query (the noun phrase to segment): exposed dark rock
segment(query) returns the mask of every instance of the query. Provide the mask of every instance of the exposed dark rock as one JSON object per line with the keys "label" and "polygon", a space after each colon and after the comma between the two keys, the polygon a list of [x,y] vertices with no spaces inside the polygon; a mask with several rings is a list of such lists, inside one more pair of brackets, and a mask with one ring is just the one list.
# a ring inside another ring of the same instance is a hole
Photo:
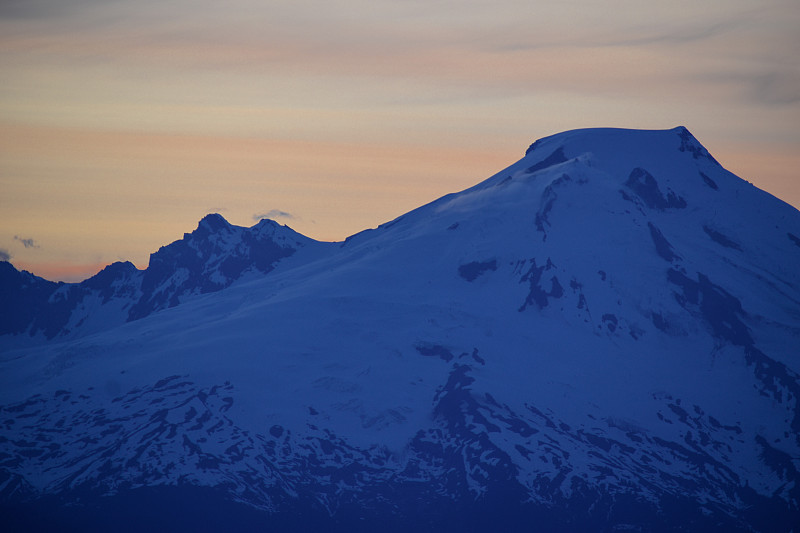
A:
{"label": "exposed dark rock", "polygon": [[651,237],[656,248],[658,255],[668,262],[671,262],[676,259],[680,259],[680,257],[675,254],[671,245],[656,226],[650,222],[648,222]]}
{"label": "exposed dark rock", "polygon": [[681,140],[681,144],[679,148],[680,152],[690,152],[695,159],[707,159],[719,167],[719,164],[711,155],[706,148],[702,146],[692,134],[684,127],[680,127],[676,129]]}
{"label": "exposed dark rock", "polygon": [[687,204],[685,200],[671,191],[668,192],[666,196],[663,195],[655,178],[646,170],[642,168],[635,168],[631,172],[625,185],[640,197],[649,208],[661,210],[686,208]]}
{"label": "exposed dark rock", "polygon": [[719,188],[715,181],[713,180],[703,172],[699,172],[699,173],[703,180],[706,185],[714,190],[718,190]]}
{"label": "exposed dark rock", "polygon": [[529,292],[519,311],[523,311],[530,305],[534,303],[541,309],[548,305],[548,298],[561,298],[563,295],[563,288],[555,276],[550,277],[550,286],[549,290],[545,290],[541,285],[543,273],[554,268],[553,264],[548,260],[546,264],[542,266],[537,266],[535,258],[531,260],[531,265],[527,272],[520,278],[520,283],[528,283],[530,288]]}
{"label": "exposed dark rock", "polygon": [[[115,262],[82,283],[54,283],[24,272],[18,272],[9,262],[0,262],[0,335],[28,333],[32,336],[41,334],[48,339],[70,334],[66,327],[72,319],[75,329],[83,326],[83,319],[73,315],[87,298],[99,297],[103,304],[119,299],[126,302],[128,321],[140,319],[158,310],[176,306],[192,295],[218,291],[229,286],[248,271],[267,273],[281,260],[294,254],[304,238],[270,220],[263,220],[250,229],[232,226],[219,214],[211,214],[203,218],[195,231],[151,254],[149,268],[140,272],[131,262]],[[279,244],[275,237],[280,233],[287,235]],[[230,246],[231,239],[238,244]]]}
{"label": "exposed dark rock", "polygon": [[455,356],[450,350],[443,346],[435,344],[419,344],[414,347],[421,355],[431,357],[438,357],[447,362],[453,360]]}
{"label": "exposed dark rock", "polygon": [[704,225],[703,229],[708,236],[715,242],[725,247],[730,248],[741,251],[739,244],[720,232],[709,227]]}
{"label": "exposed dark rock", "polygon": [[677,285],[681,288],[681,292],[675,294],[680,304],[686,308],[694,308],[699,310],[702,317],[710,327],[714,336],[739,346],[752,346],[753,340],[748,329],[741,319],[745,314],[740,301],[721,287],[712,283],[708,277],[701,273],[697,273],[697,281],[690,279],[683,273],[675,269],[670,269],[667,276],[670,283]]}
{"label": "exposed dark rock", "polygon": [[458,271],[460,276],[469,282],[473,281],[480,276],[488,271],[495,271],[497,268],[497,261],[493,258],[492,260],[483,262],[472,262],[459,266]]}
{"label": "exposed dark rock", "polygon": [[567,161],[567,159],[564,153],[563,147],[557,149],[544,159],[533,165],[527,169],[527,173],[533,173]]}

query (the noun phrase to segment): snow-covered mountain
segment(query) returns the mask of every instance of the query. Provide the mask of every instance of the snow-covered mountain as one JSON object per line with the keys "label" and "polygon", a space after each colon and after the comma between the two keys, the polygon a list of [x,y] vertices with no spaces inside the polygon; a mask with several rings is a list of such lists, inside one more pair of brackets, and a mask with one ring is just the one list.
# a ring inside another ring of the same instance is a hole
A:
{"label": "snow-covered mountain", "polygon": [[118,263],[80,284],[52,284],[5,264],[0,269],[3,309],[0,342],[0,499],[7,524],[20,530],[138,530],[158,524],[169,529],[263,531],[794,531],[800,521],[800,212],[723,169],[685,128],[662,131],[596,129],[567,132],[536,141],[521,160],[475,187],[444,197],[342,243],[318,243],[266,220],[249,229],[231,226],[216,214],[205,218],[195,232],[153,254],[147,271]]}
{"label": "snow-covered mountain", "polygon": [[54,283],[35,276],[25,271],[19,272],[9,262],[0,262],[0,335],[21,334],[36,341],[78,337],[147,316],[156,311],[175,306],[197,295],[221,290],[252,273],[265,274],[298,251],[319,250],[331,245],[312,240],[272,221],[264,219],[250,229],[231,225],[219,214],[210,214],[203,218],[195,231],[151,254],[148,268],[139,272],[131,262],[115,262],[94,276],[80,283]]}

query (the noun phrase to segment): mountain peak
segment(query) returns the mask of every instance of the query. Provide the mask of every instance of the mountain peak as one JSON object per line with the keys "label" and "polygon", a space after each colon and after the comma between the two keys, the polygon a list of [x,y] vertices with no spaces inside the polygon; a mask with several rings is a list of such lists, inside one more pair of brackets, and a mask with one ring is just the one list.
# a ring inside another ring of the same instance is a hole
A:
{"label": "mountain peak", "polygon": [[681,151],[693,151],[688,148],[693,147],[700,151],[705,149],[692,133],[684,126],[679,126],[669,129],[657,130],[618,128],[582,128],[566,131],[540,138],[530,145],[524,154],[527,155],[545,145],[568,144],[579,145],[583,143],[594,144],[607,140],[638,143],[645,141],[653,147],[660,145],[672,146],[676,135],[680,140]]}
{"label": "mountain peak", "polygon": [[729,532],[789,531],[800,522],[800,367],[796,355],[800,329],[800,212],[722,169],[685,127],[654,131],[613,129],[574,130],[538,140],[520,160],[470,189],[444,196],[337,246],[313,241],[267,219],[248,229],[230,224],[216,213],[201,220],[196,231],[154,253],[146,272],[119,262],[79,287],[38,282],[0,262],[0,333],[38,332],[55,341],[0,352],[0,508],[46,510],[48,500],[119,520],[116,502],[124,502],[137,517],[147,488],[158,506],[181,516],[195,516],[197,487],[216,491],[206,506],[217,511],[233,500],[262,515],[252,523],[284,525],[283,530],[522,531],[537,523],[546,529]]}
{"label": "mountain peak", "polygon": [[695,159],[708,159],[718,166],[720,166],[707,149],[691,134],[687,128],[683,126],[678,126],[675,130],[681,140],[681,144],[679,148],[680,152],[688,152],[692,154]]}
{"label": "mountain peak", "polygon": [[210,213],[203,217],[198,224],[197,232],[198,231],[214,233],[223,230],[231,228],[231,224],[221,215],[217,213]]}

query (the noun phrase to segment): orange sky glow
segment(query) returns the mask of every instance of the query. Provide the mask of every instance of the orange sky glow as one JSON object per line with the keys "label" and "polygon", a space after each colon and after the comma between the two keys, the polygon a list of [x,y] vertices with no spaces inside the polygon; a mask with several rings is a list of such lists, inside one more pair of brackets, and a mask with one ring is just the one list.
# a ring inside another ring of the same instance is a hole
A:
{"label": "orange sky glow", "polygon": [[267,214],[312,238],[335,241],[392,219],[439,196],[471,186],[517,160],[535,139],[569,129],[598,126],[661,129],[684,125],[731,171],[796,207],[800,204],[800,9],[796,0],[684,0],[655,4],[622,0],[543,3],[518,0],[483,1],[351,0],[340,2],[170,0],[14,0],[0,4],[0,258],[50,280],[79,281],[113,261],[128,260],[145,269],[149,254],[195,228],[204,214],[217,211],[232,223],[248,227]]}

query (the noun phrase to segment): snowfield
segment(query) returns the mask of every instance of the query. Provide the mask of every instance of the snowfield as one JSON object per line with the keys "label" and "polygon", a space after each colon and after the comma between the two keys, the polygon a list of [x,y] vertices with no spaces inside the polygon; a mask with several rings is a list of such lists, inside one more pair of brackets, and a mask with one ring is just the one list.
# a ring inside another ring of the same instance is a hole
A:
{"label": "snowfield", "polygon": [[800,521],[800,212],[725,170],[684,127],[661,131],[598,129],[569,131],[536,141],[521,160],[470,189],[447,196],[340,243],[316,242],[268,220],[246,229],[209,214],[191,234],[153,254],[146,271],[119,262],[80,284],[55,284],[0,263],[0,502],[12,525],[20,530],[138,528],[169,523],[173,529],[387,531],[792,531]]}

